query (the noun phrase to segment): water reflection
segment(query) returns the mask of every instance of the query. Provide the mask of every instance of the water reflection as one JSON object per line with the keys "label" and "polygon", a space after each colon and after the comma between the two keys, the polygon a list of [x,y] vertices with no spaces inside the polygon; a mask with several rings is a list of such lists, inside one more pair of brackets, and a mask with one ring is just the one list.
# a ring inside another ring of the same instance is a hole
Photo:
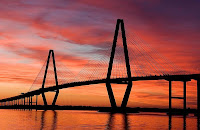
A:
{"label": "water reflection", "polygon": [[183,129],[186,130],[186,115],[184,115],[183,118]]}
{"label": "water reflection", "polygon": [[[113,129],[114,125],[114,123],[113,123],[115,119],[115,115],[117,114],[111,113],[110,112],[109,116],[106,127],[107,130]],[[128,117],[126,113],[120,115],[122,115],[123,123],[122,121],[123,127],[125,130],[129,130],[129,124]]]}
{"label": "water reflection", "polygon": [[110,130],[111,129],[113,125],[114,115],[113,113],[110,113],[106,127],[107,130]]}
{"label": "water reflection", "polygon": [[[56,129],[57,121],[57,112],[56,111],[52,111],[53,113],[53,119],[52,117],[53,120],[51,128],[52,130]],[[43,130],[45,126],[46,116],[45,115],[47,111],[42,111],[41,118],[41,125],[40,130]]]}
{"label": "water reflection", "polygon": [[172,123],[171,118],[172,118],[170,114],[169,117],[169,125],[168,123],[169,128],[168,126],[169,130],[171,130],[171,121]]}
{"label": "water reflection", "polygon": [[45,121],[44,117],[45,119],[45,115],[46,111],[42,111],[41,118],[41,126],[40,130],[42,130],[44,127]]}
{"label": "water reflection", "polygon": [[[106,124],[106,128],[104,129],[110,130],[115,129],[119,129],[119,126],[121,129],[128,130],[132,128],[142,128],[141,125],[139,125],[144,123],[147,128],[153,128],[158,126],[159,129],[160,127],[161,126],[166,128],[168,127],[169,130],[174,129],[183,129],[185,130],[187,128],[195,128],[200,129],[200,119],[199,117],[195,119],[195,123],[193,122],[195,125],[197,120],[197,125],[194,126],[196,127],[191,127],[192,123],[191,120],[189,123],[188,121],[188,126],[186,126],[186,116],[173,116],[169,115],[168,118],[169,119],[168,126],[167,126],[167,122],[164,123],[158,124],[157,120],[164,118],[167,120],[167,117],[162,115],[162,116],[157,115],[157,116],[148,115],[147,113],[147,117],[145,114],[141,115],[138,114],[137,116],[134,114],[126,114],[112,113],[107,113],[105,116],[108,114],[108,117],[106,122],[103,122]],[[58,113],[55,111],[42,111],[39,117],[40,119],[40,130],[42,130],[46,128],[54,130],[58,128],[57,121],[59,117],[58,118]],[[74,122],[70,122],[70,124],[68,124],[68,127],[80,129],[82,128],[82,125],[80,128],[76,128],[79,126],[72,124],[75,122],[77,122],[79,124],[88,124],[84,126],[84,127],[88,126],[96,128],[98,126],[93,125],[90,120],[91,119],[90,116],[86,116],[87,121],[84,120],[83,122],[80,121],[83,121],[78,119],[80,118],[73,118],[75,119]],[[137,120],[139,122],[133,122],[135,123],[134,124],[130,124],[133,120]],[[193,117],[187,117],[187,120],[194,119]],[[66,127],[66,126],[65,122],[62,127]],[[140,124],[141,120],[143,123],[141,123]],[[154,124],[154,122],[157,122],[157,123]]]}
{"label": "water reflection", "polygon": [[200,129],[200,115],[198,113],[197,118],[197,126],[198,130]]}
{"label": "water reflection", "polygon": [[129,126],[128,117],[126,113],[124,115],[123,113],[124,125],[124,129],[127,130],[129,129]]}
{"label": "water reflection", "polygon": [[[168,125],[169,127],[168,126],[169,130],[171,130],[172,126],[172,115],[169,115],[169,123]],[[183,115],[183,130],[186,130],[186,115]]]}

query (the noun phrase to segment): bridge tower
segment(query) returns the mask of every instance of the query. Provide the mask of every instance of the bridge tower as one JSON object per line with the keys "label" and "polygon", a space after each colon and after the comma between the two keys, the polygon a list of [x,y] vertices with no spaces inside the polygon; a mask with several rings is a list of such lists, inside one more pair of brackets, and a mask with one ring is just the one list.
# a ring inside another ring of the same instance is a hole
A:
{"label": "bridge tower", "polygon": [[124,23],[122,19],[118,19],[117,22],[114,36],[112,48],[110,58],[108,69],[106,81],[106,85],[108,94],[110,101],[111,106],[113,109],[117,108],[116,102],[114,96],[111,85],[111,79],[110,81],[112,71],[114,56],[115,56],[115,52],[117,43],[118,33],[121,26],[121,28],[122,36],[124,52],[126,66],[127,76],[128,76],[127,87],[121,104],[121,108],[126,108],[127,103],[128,101],[132,86],[131,73],[130,65],[129,60],[128,50],[127,45],[125,31]]}
{"label": "bridge tower", "polygon": [[[45,106],[47,106],[47,103],[46,98],[44,92],[44,87],[46,79],[48,69],[49,65],[50,58],[52,57],[53,61],[53,65],[54,69],[55,80],[56,86],[58,86],[58,82],[57,75],[56,66],[54,52],[53,50],[49,50],[48,59],[47,60],[46,67],[43,80],[42,87],[41,92],[42,90],[42,95],[43,101]],[[56,93],[54,97],[54,101],[53,99],[52,105],[54,106],[57,100],[57,99],[59,92],[59,88],[58,90],[57,88]]]}

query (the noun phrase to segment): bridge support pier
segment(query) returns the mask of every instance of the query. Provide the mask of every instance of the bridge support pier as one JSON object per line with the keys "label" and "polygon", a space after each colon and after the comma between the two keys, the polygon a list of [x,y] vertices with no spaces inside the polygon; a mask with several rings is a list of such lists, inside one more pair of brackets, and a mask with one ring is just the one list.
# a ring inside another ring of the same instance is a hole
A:
{"label": "bridge support pier", "polygon": [[169,80],[169,114],[172,114],[172,101],[171,103],[172,98],[179,99],[183,99],[183,114],[186,115],[187,114],[186,99],[186,86],[187,80],[184,80],[183,83],[183,97],[172,97],[172,82],[173,81]]}
{"label": "bridge support pier", "polygon": [[[58,86],[57,72],[56,67],[55,58],[53,50],[52,52],[53,63],[54,69],[54,74],[56,86]],[[56,103],[59,92],[59,89],[57,89],[56,94],[55,93],[54,99],[52,103],[52,106],[55,106],[55,102]]]}
{"label": "bridge support pier", "polygon": [[59,92],[59,90],[57,90],[53,101],[52,104],[52,106],[55,106],[55,102],[56,103]]}
{"label": "bridge support pier", "polygon": [[24,111],[26,106],[25,105],[26,101],[26,97],[23,98],[23,103],[24,109]]}
{"label": "bridge support pier", "polygon": [[122,101],[121,107],[124,108],[126,108],[128,101],[131,90],[132,86],[132,81],[129,81],[127,86],[126,93],[125,91],[124,97]]}
{"label": "bridge support pier", "polygon": [[113,92],[112,90],[110,81],[112,69],[114,58],[117,42],[118,35],[120,24],[121,26],[122,37],[123,43],[124,55],[125,59],[127,75],[128,79],[127,87],[122,101],[121,106],[122,109],[126,108],[128,101],[132,86],[131,72],[130,67],[129,59],[128,50],[126,39],[124,23],[122,19],[118,19],[117,22],[114,36],[112,48],[111,53],[108,69],[106,81],[106,85],[108,93],[109,99],[110,99],[111,107],[115,109],[117,107],[116,104]]}
{"label": "bridge support pier", "polygon": [[37,110],[37,103],[38,95],[36,95],[36,112]]}
{"label": "bridge support pier", "polygon": [[29,106],[30,108],[30,104],[31,100],[30,102],[30,97],[28,97],[29,99]]}
{"label": "bridge support pier", "polygon": [[31,97],[31,110],[32,108],[32,95]]}
{"label": "bridge support pier", "polygon": [[25,96],[24,98],[23,102],[24,101],[23,105],[25,106]]}
{"label": "bridge support pier", "polygon": [[111,86],[112,85],[108,82],[109,83],[106,83],[107,90],[110,101],[111,106],[114,110],[117,106],[116,103],[113,92]]}
{"label": "bridge support pier", "polygon": [[171,100],[172,96],[171,95],[172,89],[171,88],[172,86],[171,85],[172,81],[170,79],[169,84],[169,114],[171,114]]}
{"label": "bridge support pier", "polygon": [[27,103],[26,103],[28,107],[29,103],[29,98],[27,96]]}
{"label": "bridge support pier", "polygon": [[197,113],[199,117],[200,115],[200,79],[198,79],[197,82]]}
{"label": "bridge support pier", "polygon": [[186,105],[186,82],[188,81],[183,81],[183,85],[184,89],[183,93],[184,97],[183,95],[184,104],[183,102],[184,106],[184,114],[188,113],[187,112],[186,108],[187,110]]}
{"label": "bridge support pier", "polygon": [[[47,106],[47,103],[46,98],[44,92],[44,87],[46,79],[48,69],[49,63],[49,61],[52,53],[53,65],[54,69],[55,79],[56,86],[58,86],[57,74],[56,67],[55,59],[54,52],[53,50],[50,50],[49,53],[46,65],[46,67],[45,71],[42,85],[42,90],[41,88],[42,92],[42,96],[43,100],[45,106]],[[53,107],[54,106],[57,100],[58,95],[59,93],[59,89],[57,89],[54,99],[52,103]]]}

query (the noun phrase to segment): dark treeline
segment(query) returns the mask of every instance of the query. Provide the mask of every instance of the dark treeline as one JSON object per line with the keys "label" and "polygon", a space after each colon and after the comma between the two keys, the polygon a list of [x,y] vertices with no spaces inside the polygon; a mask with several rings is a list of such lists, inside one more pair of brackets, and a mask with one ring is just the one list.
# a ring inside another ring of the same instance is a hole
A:
{"label": "dark treeline", "polygon": [[[132,108],[126,107],[128,108],[123,109],[119,107],[119,108],[112,109],[111,107],[101,107],[85,106],[60,106],[56,105],[54,106],[50,105],[46,106],[40,105],[35,106],[35,105],[30,106],[28,105],[15,105],[13,106],[0,106],[0,109],[27,109],[46,110],[92,110],[102,112],[113,112],[130,113],[147,112],[163,112],[167,113],[169,110],[170,109],[153,108],[139,108],[141,107]],[[181,114],[183,113],[183,109],[172,109],[172,113],[177,114]],[[195,113],[198,111],[195,109],[187,109],[187,113]]]}

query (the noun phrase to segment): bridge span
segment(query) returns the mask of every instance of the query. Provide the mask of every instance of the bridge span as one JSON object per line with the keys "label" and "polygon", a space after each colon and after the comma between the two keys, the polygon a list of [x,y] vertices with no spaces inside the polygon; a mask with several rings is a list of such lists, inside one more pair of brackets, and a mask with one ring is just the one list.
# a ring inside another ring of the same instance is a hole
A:
{"label": "bridge span", "polygon": [[[127,44],[126,39],[124,24],[123,20],[119,19],[117,21],[115,32],[112,49],[111,52],[109,64],[108,66],[107,77],[105,78],[94,80],[80,81],[61,84],[59,86],[58,82],[57,71],[55,62],[54,51],[52,50],[49,51],[48,59],[47,60],[46,67],[44,75],[43,82],[40,89],[35,90],[15,96],[3,99],[0,100],[1,106],[7,106],[24,105],[24,107],[28,103],[29,107],[33,102],[31,97],[36,96],[36,100],[35,102],[37,106],[37,97],[38,95],[42,95],[44,106],[47,106],[47,103],[46,98],[44,93],[51,92],[51,91],[56,92],[54,99],[51,106],[55,106],[56,102],[59,92],[59,90],[72,87],[77,87],[87,85],[101,84],[105,84],[106,88],[107,88],[108,96],[110,100],[111,107],[113,110],[117,109],[116,101],[115,100],[112,89],[111,84],[127,84],[127,87],[121,104],[121,108],[125,110],[126,108],[129,97],[132,87],[132,83],[136,81],[157,80],[165,80],[170,83],[169,84],[169,113],[171,113],[172,107],[171,108],[172,101],[171,103],[172,98],[178,99],[182,99],[183,101],[183,106],[185,113],[187,108],[186,105],[186,84],[188,81],[195,80],[197,81],[197,112],[200,113],[200,74],[194,74],[172,75],[167,74],[161,75],[139,76],[132,76],[131,74],[131,70],[129,60],[129,56]],[[111,78],[111,76],[113,65],[114,58],[116,49],[118,33],[121,26],[121,28],[123,45],[123,49],[126,67],[126,71],[127,75],[125,78]],[[48,87],[44,87],[46,79],[49,63],[49,61],[52,56],[53,62],[55,81],[55,85],[53,86]],[[179,81],[183,82],[183,97],[172,97],[171,93],[172,91],[172,82],[174,82],[175,81]],[[23,101],[23,104],[20,104],[19,101]],[[26,101],[27,98],[28,102]]]}
{"label": "bridge span", "polygon": [[[54,91],[59,90],[57,89],[62,89],[74,87],[78,87],[88,85],[100,84],[105,83],[108,81],[105,79],[101,79],[103,80],[95,80],[89,81],[75,82],[63,84],[57,86],[53,86],[45,88],[41,88],[37,90],[32,91],[15,96],[3,99],[0,100],[0,102],[4,102],[16,100],[21,99],[28,97],[29,97],[42,94],[43,93]],[[175,81],[182,81],[182,82],[186,81],[196,80],[200,79],[200,74],[190,74],[188,75],[172,75],[158,76],[154,76],[136,77],[131,77],[132,81],[139,81],[154,80],[158,80]],[[127,84],[128,78],[116,78],[114,79],[110,79],[110,81],[108,82],[115,84]]]}
{"label": "bridge span", "polygon": [[[30,104],[33,96],[37,96],[47,92],[56,91],[62,89],[73,87],[78,87],[86,85],[103,84],[107,82],[109,82],[113,84],[127,84],[128,78],[116,78],[114,79],[110,79],[110,81],[107,81],[107,79],[97,80],[88,81],[76,82],[69,83],[63,84],[57,86],[53,86],[45,88],[41,88],[37,90],[32,91],[15,96],[3,99],[0,100],[0,104],[5,103],[14,102],[10,104],[13,104],[16,102],[16,103],[20,100],[24,100],[25,103],[26,99],[26,98],[31,99],[29,104]],[[184,104],[185,110],[186,108],[186,95],[183,96],[185,97],[172,97],[171,94],[172,87],[171,84],[172,81],[182,81],[184,84],[184,93],[186,93],[186,85],[185,83],[192,80],[197,80],[198,95],[197,97],[199,102],[200,100],[200,74],[189,74],[187,75],[170,75],[154,76],[136,77],[132,77],[131,80],[134,81],[141,81],[160,80],[165,80],[169,82],[169,111],[171,108],[171,100],[172,98],[183,99],[185,103]],[[200,105],[198,101],[198,108],[200,107],[199,105]],[[25,104],[26,103],[22,104],[25,105]],[[103,85],[102,86],[103,88]],[[36,101],[37,103],[37,100]]]}

